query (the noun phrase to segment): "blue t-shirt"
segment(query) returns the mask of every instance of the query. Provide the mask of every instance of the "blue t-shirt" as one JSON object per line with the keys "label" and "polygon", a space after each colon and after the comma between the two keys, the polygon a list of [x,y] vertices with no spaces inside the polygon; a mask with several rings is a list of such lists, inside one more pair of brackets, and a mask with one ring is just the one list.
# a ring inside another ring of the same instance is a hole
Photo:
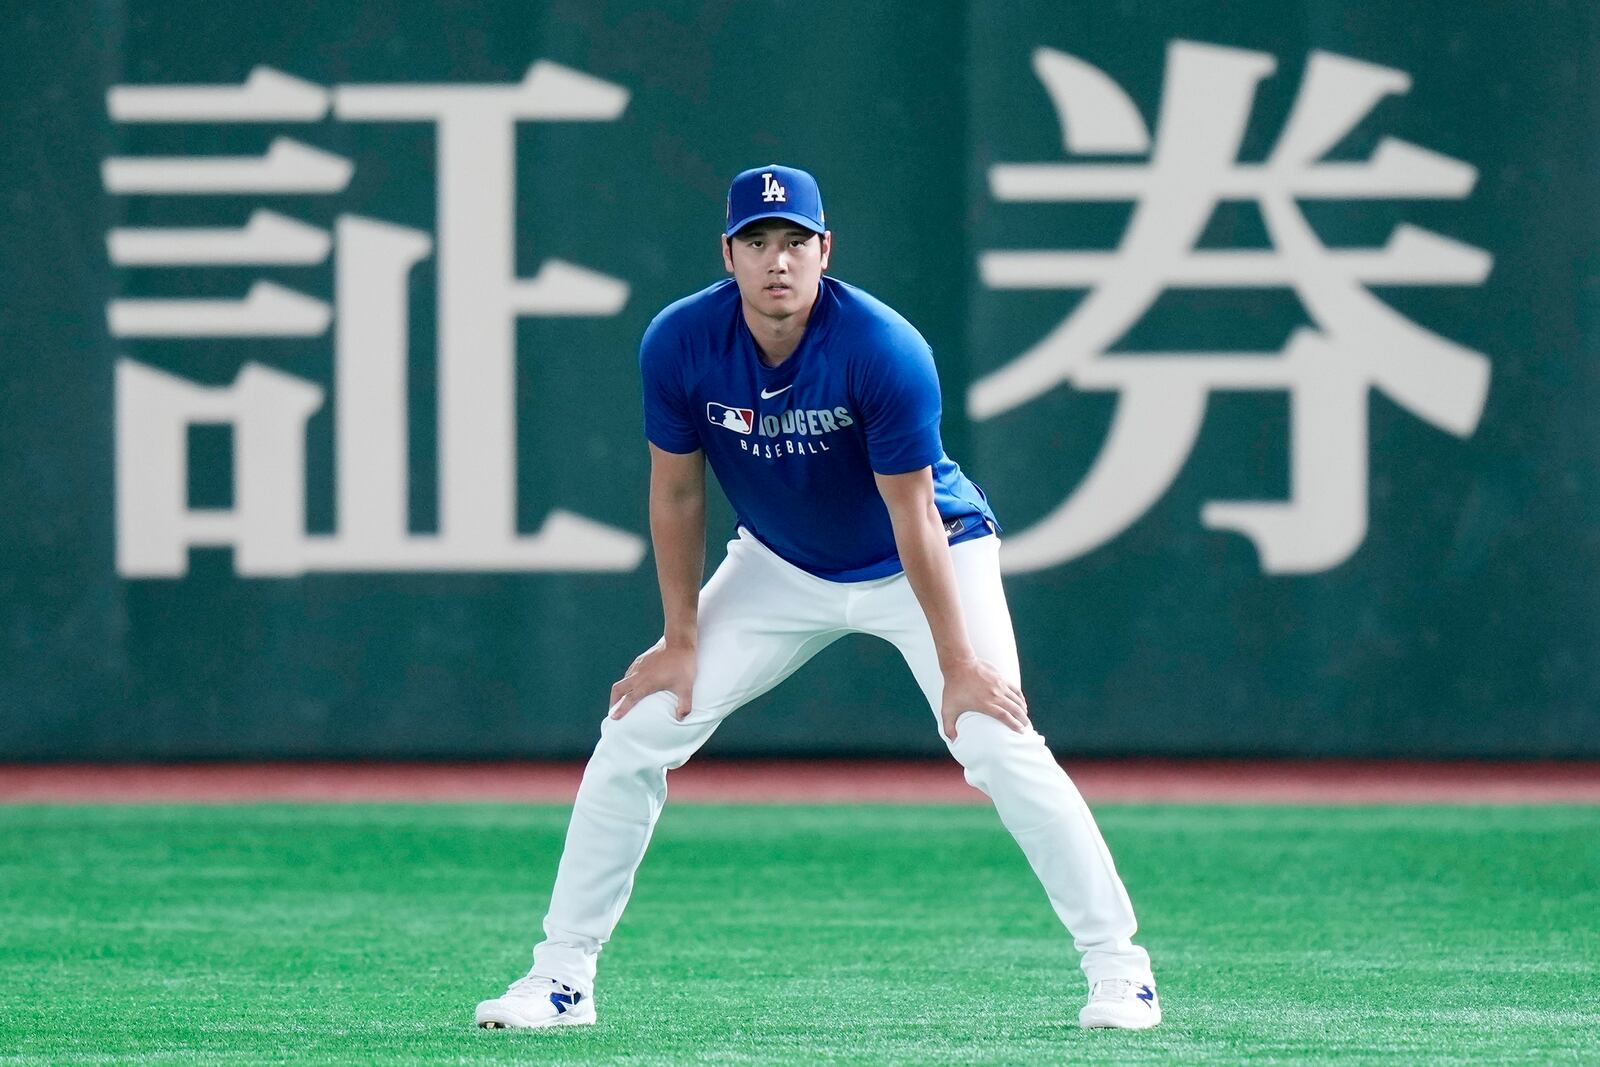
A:
{"label": "blue t-shirt", "polygon": [[930,346],[902,316],[861,289],[824,277],[798,349],[778,367],[765,366],[743,316],[737,284],[729,278],[668,306],[650,323],[641,343],[645,434],[655,446],[678,455],[703,450],[741,525],[783,559],[818,577],[846,583],[897,574],[901,569],[889,514],[872,477],[932,468],[936,503],[952,544],[989,533],[994,517],[981,491],[943,451],[939,430],[942,401]]}

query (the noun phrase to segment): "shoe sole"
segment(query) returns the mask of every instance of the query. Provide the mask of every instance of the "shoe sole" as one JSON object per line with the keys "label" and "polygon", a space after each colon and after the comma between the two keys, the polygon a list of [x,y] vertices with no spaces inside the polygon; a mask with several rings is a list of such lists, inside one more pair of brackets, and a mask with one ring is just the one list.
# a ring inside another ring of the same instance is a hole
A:
{"label": "shoe sole", "polygon": [[576,1026],[593,1025],[596,1021],[595,1013],[567,1013],[536,1021],[530,1021],[507,1011],[493,1011],[487,1014],[478,1016],[475,1022],[480,1029],[543,1029],[566,1026]]}
{"label": "shoe sole", "polygon": [[575,1019],[569,1016],[555,1016],[554,1019],[546,1019],[540,1022],[526,1022],[521,1019],[508,1019],[504,1016],[497,1019],[478,1019],[478,1030],[549,1030],[555,1027],[587,1027],[594,1024],[594,1016],[590,1016],[585,1019]]}
{"label": "shoe sole", "polygon": [[597,1020],[591,1019],[573,1019],[557,1018],[547,1022],[535,1023],[509,1023],[496,1020],[484,1020],[477,1023],[478,1027],[484,1029],[545,1029],[563,1026],[573,1026],[592,1025]]}
{"label": "shoe sole", "polygon": [[1161,1021],[1161,1016],[1157,1015],[1152,1018],[1131,1020],[1118,1020],[1105,1016],[1080,1014],[1080,1027],[1086,1029],[1110,1029],[1145,1030],[1153,1028],[1159,1025]]}

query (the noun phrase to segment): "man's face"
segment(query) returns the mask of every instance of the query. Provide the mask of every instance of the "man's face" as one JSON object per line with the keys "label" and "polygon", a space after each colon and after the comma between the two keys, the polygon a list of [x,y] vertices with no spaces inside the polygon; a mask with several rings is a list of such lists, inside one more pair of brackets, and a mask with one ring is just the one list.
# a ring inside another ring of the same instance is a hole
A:
{"label": "man's face", "polygon": [[722,242],[725,268],[733,275],[744,303],[757,313],[771,318],[782,319],[809,309],[816,296],[820,276],[827,267],[831,248],[831,233],[818,234],[782,219],[759,221]]}

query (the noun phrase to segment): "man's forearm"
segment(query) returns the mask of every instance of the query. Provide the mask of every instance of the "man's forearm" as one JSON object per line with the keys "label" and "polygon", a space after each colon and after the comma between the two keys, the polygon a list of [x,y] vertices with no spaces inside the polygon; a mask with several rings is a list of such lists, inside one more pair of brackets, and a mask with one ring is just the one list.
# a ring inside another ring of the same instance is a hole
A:
{"label": "man's forearm", "polygon": [[699,591],[703,575],[705,548],[705,494],[676,496],[653,491],[650,500],[650,524],[663,610],[665,639],[670,647],[694,647],[698,638],[697,612]]}
{"label": "man's forearm", "polygon": [[972,660],[975,655],[968,636],[957,590],[954,570],[941,518],[931,502],[926,509],[893,522],[897,549],[906,576],[929,624],[942,670]]}

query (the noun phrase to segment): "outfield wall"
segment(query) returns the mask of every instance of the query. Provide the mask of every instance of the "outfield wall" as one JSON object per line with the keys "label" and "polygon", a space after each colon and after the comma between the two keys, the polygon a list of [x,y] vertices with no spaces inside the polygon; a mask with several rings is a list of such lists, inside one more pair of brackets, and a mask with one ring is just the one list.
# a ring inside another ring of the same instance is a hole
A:
{"label": "outfield wall", "polygon": [[[660,627],[647,535],[635,347],[657,308],[717,278],[722,193],[735,170],[776,159],[814,170],[837,242],[833,271],[899,307],[933,343],[945,392],[946,447],[988,492],[1006,529],[1008,586],[1034,718],[1059,753],[1471,757],[1600,757],[1600,8],[1579,4],[1145,3],[1141,5],[652,3],[276,4],[268,11],[169,0],[67,8],[26,2],[0,13],[0,248],[0,759],[575,757],[592,746],[607,685]],[[919,755],[941,747],[913,684],[888,647],[853,637],[721,729],[722,754]],[[733,520],[716,500],[710,565]]]}

